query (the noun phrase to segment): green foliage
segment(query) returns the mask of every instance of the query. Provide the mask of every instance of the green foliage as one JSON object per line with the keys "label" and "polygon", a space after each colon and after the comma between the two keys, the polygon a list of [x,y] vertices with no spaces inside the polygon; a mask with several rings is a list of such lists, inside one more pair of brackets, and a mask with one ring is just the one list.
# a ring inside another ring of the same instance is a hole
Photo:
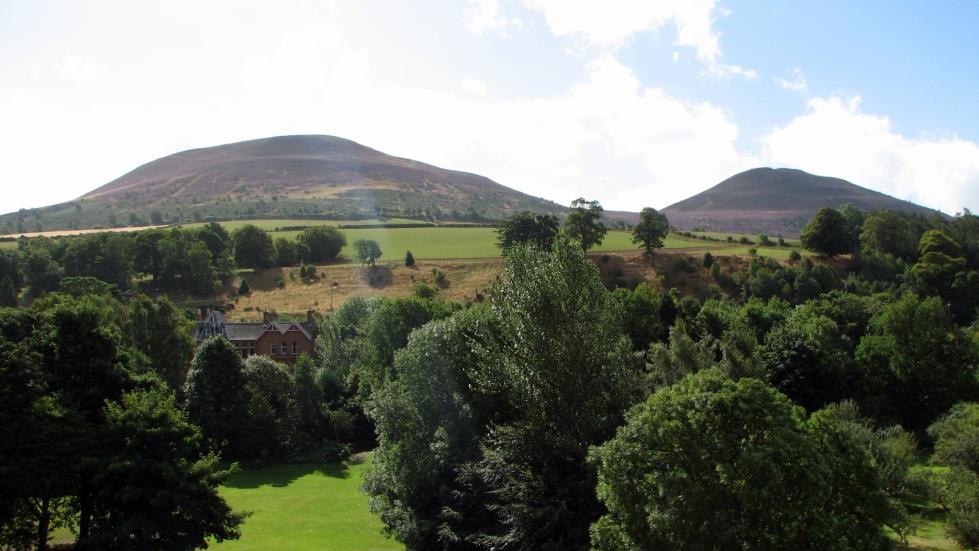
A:
{"label": "green foliage", "polygon": [[73,238],[68,241],[61,260],[65,276],[90,276],[115,285],[121,289],[129,289],[134,271],[132,248],[129,236],[113,233],[100,233]]}
{"label": "green foliage", "polygon": [[220,469],[218,455],[204,455],[200,430],[190,423],[169,392],[158,389],[126,393],[119,402],[108,402],[106,409],[107,432],[123,446],[92,481],[97,488],[97,514],[93,522],[93,535],[87,544],[93,548],[189,549],[206,546],[210,540],[221,541],[241,537],[238,529],[245,515],[235,514],[217,493],[217,487],[231,472]]}
{"label": "green foliage", "polygon": [[298,242],[305,247],[306,251],[302,260],[306,262],[328,262],[335,259],[347,242],[345,235],[335,228],[326,226],[315,226],[302,231],[297,238]]}
{"label": "green foliage", "polygon": [[607,228],[601,221],[603,210],[598,201],[586,201],[583,197],[573,201],[564,223],[565,232],[580,243],[583,250],[587,250],[596,245],[601,244],[607,232]]}
{"label": "green foliage", "polygon": [[295,266],[299,261],[299,249],[294,241],[279,237],[275,239],[274,244],[276,255],[276,266],[283,267]]}
{"label": "green foliage", "polygon": [[627,413],[627,420],[613,439],[591,450],[590,460],[598,469],[598,495],[609,511],[592,526],[592,547],[600,549],[880,549],[888,547],[880,531],[889,510],[867,457],[829,418],[817,417],[810,421],[787,398],[758,380],[747,378],[736,382],[711,369],[688,377],[676,385],[662,388]]}
{"label": "green foliage", "polygon": [[616,289],[613,294],[622,304],[623,313],[621,323],[623,329],[630,339],[634,350],[644,350],[653,342],[664,341],[668,336],[670,327],[675,321],[677,312],[672,296],[668,294],[659,294],[645,283],[640,283],[632,292],[625,288]]}
{"label": "green foliage", "polygon": [[914,260],[919,238],[917,233],[906,216],[890,211],[880,211],[868,215],[863,223],[860,241],[863,248],[871,250],[881,254],[886,254],[909,262]]}
{"label": "green foliage", "polygon": [[802,244],[808,249],[828,257],[833,257],[853,251],[855,247],[846,218],[837,210],[829,207],[819,209],[814,217],[803,230],[800,236]]}
{"label": "green foliage", "polygon": [[241,281],[237,290],[239,296],[247,296],[251,293],[250,286],[246,278],[241,278]]}
{"label": "green foliage", "polygon": [[410,250],[406,252],[404,259],[404,265],[407,267],[412,267],[416,265],[415,259],[413,255]]}
{"label": "green foliage", "polygon": [[193,339],[194,323],[166,298],[161,296],[154,300],[140,294],[129,302],[127,331],[122,334],[134,348],[145,354],[151,363],[153,369],[180,397],[182,393],[188,367],[194,354],[195,344]]}
{"label": "green foliage", "polygon": [[544,249],[550,248],[559,231],[559,222],[556,216],[548,214],[540,214],[527,211],[522,212],[512,215],[502,220],[496,230],[497,236],[497,243],[500,249],[505,251],[517,244],[532,244]]}
{"label": "green foliage", "polygon": [[354,242],[357,257],[361,264],[373,266],[376,260],[382,256],[382,252],[379,245],[376,241],[360,239]]}
{"label": "green foliage", "polygon": [[714,265],[715,260],[712,254],[708,251],[703,254],[702,260],[702,267],[709,269]]}
{"label": "green foliage", "polygon": [[951,409],[948,414],[930,427],[928,432],[935,440],[935,452],[932,458],[933,463],[952,467],[940,482],[938,496],[949,510],[949,532],[958,544],[967,549],[979,548],[979,403],[960,403]]}
{"label": "green foliage", "polygon": [[204,435],[210,442],[209,448],[227,452],[232,458],[247,457],[253,451],[247,447],[250,429],[247,425],[249,417],[249,395],[242,361],[232,344],[222,337],[211,337],[198,346],[186,379],[185,393],[187,410],[192,420],[201,427]]}
{"label": "green foliage", "polygon": [[291,374],[285,366],[265,356],[255,355],[248,358],[245,362],[243,371],[248,395],[248,418],[249,429],[246,435],[247,440],[245,445],[250,457],[262,460],[281,457],[287,449],[294,447],[297,437],[294,431],[294,420],[292,416],[294,409],[293,397],[295,393],[295,388]]}
{"label": "green foliage", "polygon": [[957,401],[976,399],[979,383],[976,378],[979,355],[976,342],[955,326],[949,314],[938,297],[923,298],[909,292],[892,304],[886,305],[869,322],[869,334],[861,340],[856,351],[856,358],[866,378],[877,383],[871,392],[881,397],[878,418],[895,418],[907,429],[920,433]]}
{"label": "green foliage", "polygon": [[598,272],[574,241],[558,238],[551,253],[529,245],[511,248],[501,285],[491,293],[491,310],[476,307],[440,324],[430,325],[413,334],[395,362],[396,375],[375,392],[370,406],[379,430],[378,462],[366,486],[377,509],[394,534],[414,548],[513,546],[537,549],[582,548],[587,542],[586,525],[602,510],[594,497],[594,476],[585,465],[586,446],[604,441],[619,423],[622,409],[636,398],[638,380],[626,341],[620,329],[620,308],[601,283]]}
{"label": "green foliage", "polygon": [[647,255],[653,254],[654,250],[663,246],[663,241],[669,231],[669,223],[665,215],[650,207],[646,207],[641,210],[639,223],[633,228],[632,237],[634,243],[642,243]]}
{"label": "green foliage", "polygon": [[273,241],[268,232],[250,224],[235,230],[231,235],[231,241],[234,261],[237,266],[243,268],[265,268],[270,267],[274,264],[275,252]]}

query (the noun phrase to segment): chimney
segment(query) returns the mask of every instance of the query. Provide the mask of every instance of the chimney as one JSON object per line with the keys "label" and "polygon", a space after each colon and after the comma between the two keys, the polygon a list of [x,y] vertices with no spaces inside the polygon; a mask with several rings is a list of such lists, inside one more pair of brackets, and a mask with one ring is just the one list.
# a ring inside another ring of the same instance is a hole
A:
{"label": "chimney", "polygon": [[263,323],[267,323],[266,324],[274,322],[276,319],[277,315],[275,311],[267,310],[263,310]]}

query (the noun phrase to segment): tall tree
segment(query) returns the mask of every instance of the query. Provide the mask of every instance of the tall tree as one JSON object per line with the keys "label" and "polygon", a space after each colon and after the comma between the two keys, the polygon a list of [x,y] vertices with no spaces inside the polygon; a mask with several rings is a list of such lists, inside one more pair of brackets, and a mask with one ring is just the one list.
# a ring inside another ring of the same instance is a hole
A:
{"label": "tall tree", "polygon": [[824,207],[818,211],[814,217],[804,228],[800,236],[802,244],[808,249],[828,257],[833,257],[853,251],[852,239],[847,220],[839,211],[830,207]]}
{"label": "tall tree", "polygon": [[588,201],[583,198],[578,198],[572,202],[570,211],[564,222],[565,231],[575,239],[579,241],[583,250],[587,250],[601,243],[608,230],[601,221],[603,210],[598,201]]}
{"label": "tall tree", "polygon": [[642,243],[647,255],[652,255],[654,250],[663,246],[663,240],[667,235],[669,231],[669,223],[665,215],[650,207],[642,208],[640,215],[640,222],[633,228],[633,243]]}
{"label": "tall tree", "polygon": [[249,397],[242,360],[231,343],[222,337],[212,337],[199,344],[187,376],[185,388],[186,408],[192,420],[201,427],[205,436],[217,449],[228,452],[231,457],[246,457],[250,451],[247,446],[249,410]]}
{"label": "tall tree", "polygon": [[345,235],[335,228],[327,226],[316,226],[302,231],[297,238],[298,242],[306,247],[307,256],[301,259],[305,262],[327,262],[335,259],[347,242]]}
{"label": "tall tree", "polygon": [[273,266],[275,253],[273,241],[268,232],[252,224],[248,224],[234,231],[231,235],[231,240],[234,260],[236,265],[243,268],[265,268]]}
{"label": "tall tree", "polygon": [[135,348],[145,354],[151,362],[154,370],[170,387],[178,396],[182,396],[187,370],[194,355],[195,345],[193,338],[194,324],[170,300],[163,296],[153,299],[139,294],[128,303],[129,322],[123,335]]}
{"label": "tall tree", "polygon": [[549,249],[558,233],[559,229],[559,221],[556,216],[548,214],[539,214],[528,211],[523,211],[505,218],[496,229],[497,237],[497,242],[500,249],[505,251],[517,244],[531,243],[544,249]]}
{"label": "tall tree", "polygon": [[238,528],[245,515],[233,513],[227,503],[218,495],[217,488],[231,472],[219,467],[220,456],[205,453],[200,429],[188,421],[186,414],[178,408],[169,390],[149,389],[124,394],[119,402],[108,402],[106,409],[106,433],[122,446],[109,457],[104,468],[95,475],[93,482],[98,489],[95,500],[97,505],[91,538],[87,542],[88,548],[113,549],[129,548],[181,550],[206,547],[210,540],[223,541],[240,537]]}
{"label": "tall tree", "polygon": [[376,260],[382,256],[382,252],[378,243],[373,240],[358,239],[354,244],[358,260],[364,265],[374,266]]}

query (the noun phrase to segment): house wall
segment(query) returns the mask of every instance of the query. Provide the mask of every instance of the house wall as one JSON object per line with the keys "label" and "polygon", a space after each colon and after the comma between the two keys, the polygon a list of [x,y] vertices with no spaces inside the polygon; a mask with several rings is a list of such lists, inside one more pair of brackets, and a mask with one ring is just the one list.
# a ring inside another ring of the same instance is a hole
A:
{"label": "house wall", "polygon": [[[300,330],[292,329],[283,334],[276,331],[266,331],[258,340],[256,344],[256,354],[266,355],[277,361],[287,363],[294,363],[303,352],[312,355],[313,351],[313,342],[308,339]],[[281,348],[284,342],[287,349],[283,355]],[[275,355],[271,351],[271,345],[275,345]],[[295,349],[293,345],[295,342]]]}

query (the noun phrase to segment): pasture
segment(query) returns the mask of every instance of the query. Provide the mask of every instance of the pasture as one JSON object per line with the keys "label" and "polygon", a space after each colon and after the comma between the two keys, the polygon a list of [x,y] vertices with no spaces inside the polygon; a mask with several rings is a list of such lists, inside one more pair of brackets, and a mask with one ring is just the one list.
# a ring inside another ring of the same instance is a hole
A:
{"label": "pasture", "polygon": [[263,550],[274,549],[340,551],[391,551],[405,549],[401,544],[383,534],[381,520],[369,510],[367,497],[359,489],[367,461],[330,464],[306,464],[243,468],[223,485],[220,492],[235,511],[248,511],[252,513],[241,526],[241,540],[215,543],[212,548],[223,550]]}

